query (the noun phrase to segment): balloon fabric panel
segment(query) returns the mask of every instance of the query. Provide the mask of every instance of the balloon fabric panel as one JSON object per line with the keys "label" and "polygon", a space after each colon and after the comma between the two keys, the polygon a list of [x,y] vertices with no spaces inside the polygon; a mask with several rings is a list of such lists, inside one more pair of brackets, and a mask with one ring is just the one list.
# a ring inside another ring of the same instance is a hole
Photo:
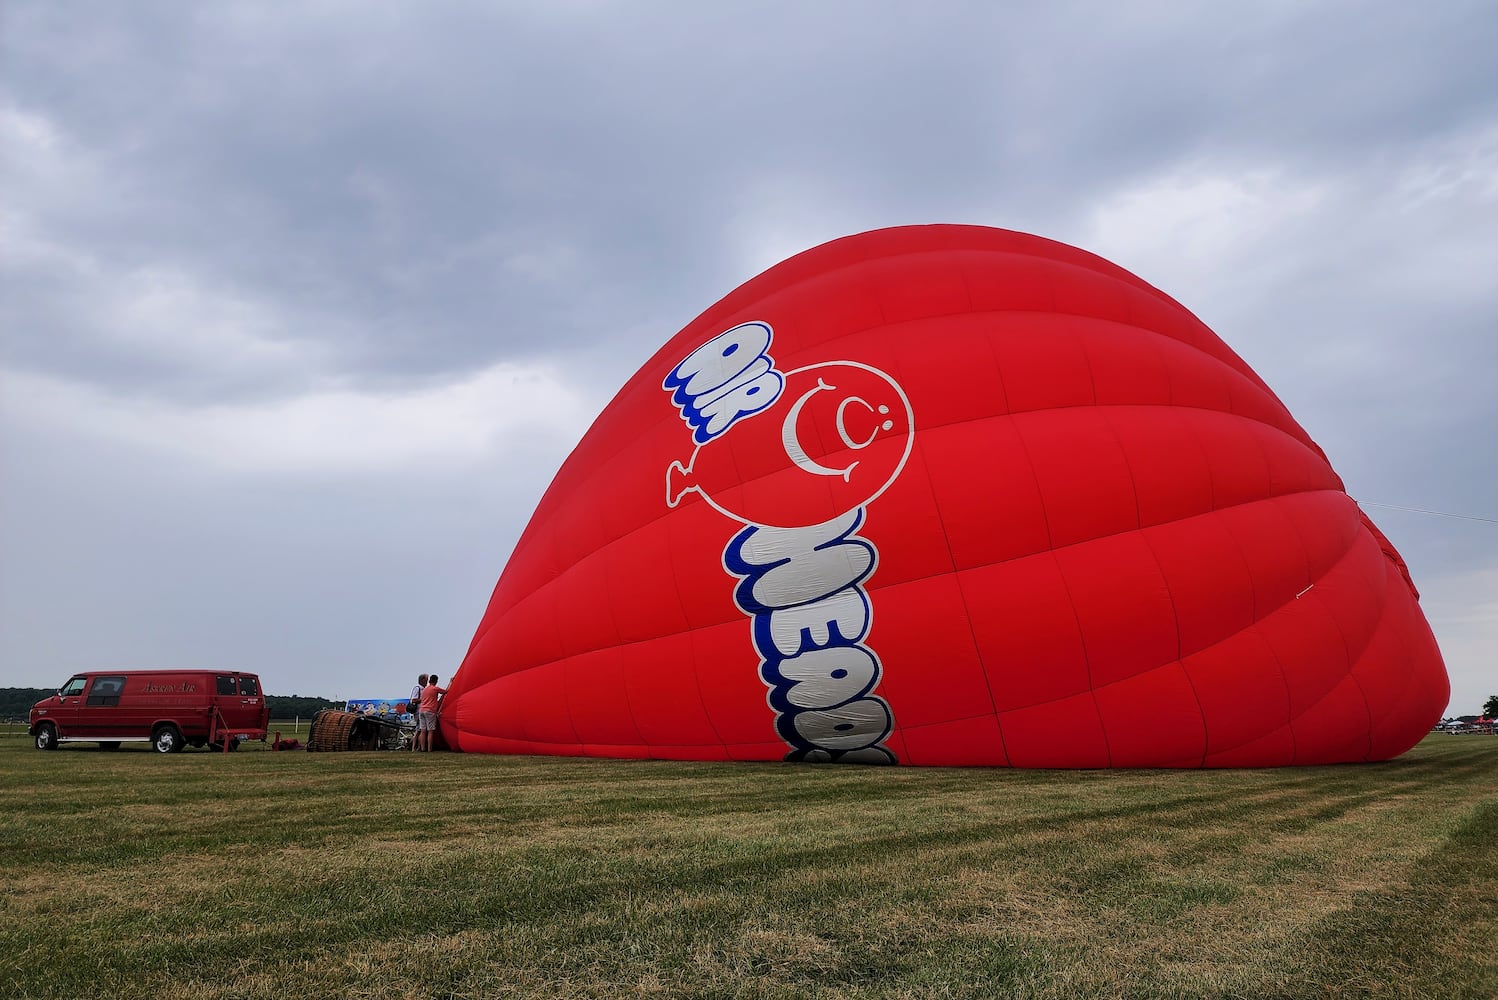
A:
{"label": "balloon fabric panel", "polygon": [[1443,666],[1403,559],[1351,500],[1323,454],[1257,374],[1184,307],[1130,273],[1079,249],[1013,232],[964,225],[887,229],[834,241],[783,262],[728,294],[661,347],[605,408],[558,473],[517,544],[448,693],[441,721],[448,744],[467,751],[716,760],[776,760],[1018,767],[1265,766],[1384,759],[1407,750],[1438,717],[1449,691]]}

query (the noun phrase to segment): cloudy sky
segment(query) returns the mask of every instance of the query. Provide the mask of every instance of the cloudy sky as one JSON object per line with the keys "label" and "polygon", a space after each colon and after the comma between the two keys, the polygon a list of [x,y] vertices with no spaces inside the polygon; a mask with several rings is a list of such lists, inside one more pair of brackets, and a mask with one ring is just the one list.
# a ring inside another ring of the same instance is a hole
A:
{"label": "cloudy sky", "polygon": [[259,671],[273,693],[342,697],[401,693],[421,670],[450,675],[462,657],[500,570],[551,476],[610,395],[657,347],[717,298],[780,259],[835,237],[889,225],[943,221],[1017,228],[1080,246],[1121,264],[1190,307],[1275,388],[1408,561],[1453,676],[1452,712],[1475,712],[1498,683],[1498,22],[1492,1],[1314,3],[664,2],[73,2],[8,0],[0,8],[0,686],[53,686],[78,669],[110,665],[223,665]]}

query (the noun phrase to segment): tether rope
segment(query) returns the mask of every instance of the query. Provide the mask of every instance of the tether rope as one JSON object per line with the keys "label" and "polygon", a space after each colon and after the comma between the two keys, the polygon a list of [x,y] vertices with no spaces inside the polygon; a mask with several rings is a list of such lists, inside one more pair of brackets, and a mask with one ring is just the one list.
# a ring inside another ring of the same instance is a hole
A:
{"label": "tether rope", "polygon": [[1498,518],[1480,516],[1404,506],[1366,501],[1354,501],[1361,506],[1369,506],[1431,515],[1492,523],[1498,523]]}

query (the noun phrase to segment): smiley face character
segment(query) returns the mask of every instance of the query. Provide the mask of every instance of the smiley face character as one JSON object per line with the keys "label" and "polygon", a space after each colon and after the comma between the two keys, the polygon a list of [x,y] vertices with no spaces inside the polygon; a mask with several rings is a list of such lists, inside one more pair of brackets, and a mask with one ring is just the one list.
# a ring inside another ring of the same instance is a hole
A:
{"label": "smiley face character", "polygon": [[913,446],[913,412],[903,389],[883,371],[857,362],[839,361],[805,367],[786,374],[784,389],[773,406],[742,420],[720,437],[698,446],[687,462],[674,461],[667,472],[667,504],[674,508],[692,491],[728,517],[750,524],[791,527],[822,523],[866,504],[881,494],[901,472]]}

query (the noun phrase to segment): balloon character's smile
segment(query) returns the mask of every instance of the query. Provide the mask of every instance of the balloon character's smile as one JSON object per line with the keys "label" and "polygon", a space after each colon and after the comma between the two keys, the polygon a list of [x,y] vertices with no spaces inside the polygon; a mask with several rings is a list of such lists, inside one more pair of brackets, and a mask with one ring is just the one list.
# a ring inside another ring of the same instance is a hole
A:
{"label": "balloon character's smile", "polygon": [[[867,447],[874,442],[879,432],[891,430],[895,425],[893,420],[883,418],[892,412],[888,404],[880,404],[876,407],[857,395],[849,395],[837,404],[834,421],[839,438],[848,449],[859,450]],[[797,422],[802,410],[813,397],[824,390],[835,392],[838,388],[819,378],[816,386],[805,393],[793,403],[782,425],[782,442],[786,452],[796,466],[814,475],[839,476],[846,482],[850,479],[856,460],[842,468],[830,468],[811,458],[797,436]],[[863,423],[872,427],[866,434],[849,432],[849,409],[854,409],[853,419],[864,418]]]}

